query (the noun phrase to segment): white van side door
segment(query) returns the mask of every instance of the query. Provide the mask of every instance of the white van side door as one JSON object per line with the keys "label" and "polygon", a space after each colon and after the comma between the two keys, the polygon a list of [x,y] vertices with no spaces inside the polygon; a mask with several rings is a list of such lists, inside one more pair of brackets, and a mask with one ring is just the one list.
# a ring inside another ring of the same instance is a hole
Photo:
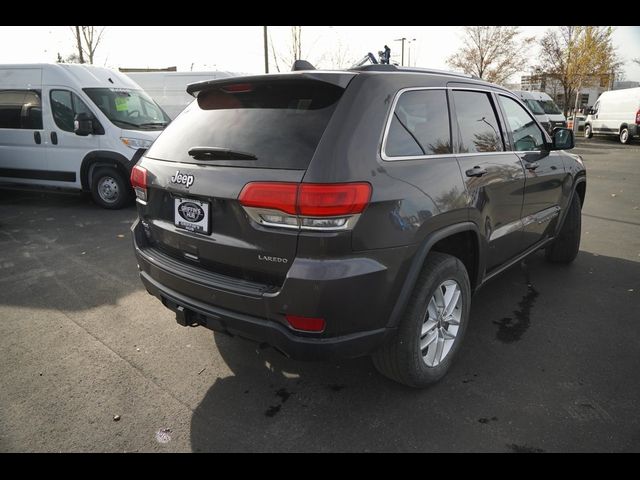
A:
{"label": "white van side door", "polygon": [[74,124],[75,114],[83,112],[95,116],[87,105],[78,94],[66,87],[45,87],[46,99],[50,106],[49,113],[44,120],[45,133],[47,142],[48,164],[51,171],[65,172],[65,179],[55,185],[81,188],[80,172],[82,161],[89,152],[100,149],[101,134],[91,134],[87,136],[79,136],[74,133]]}
{"label": "white van side door", "polygon": [[38,184],[48,177],[46,152],[43,128],[43,109],[41,91],[24,89],[1,89],[0,94],[0,178],[9,182]]}

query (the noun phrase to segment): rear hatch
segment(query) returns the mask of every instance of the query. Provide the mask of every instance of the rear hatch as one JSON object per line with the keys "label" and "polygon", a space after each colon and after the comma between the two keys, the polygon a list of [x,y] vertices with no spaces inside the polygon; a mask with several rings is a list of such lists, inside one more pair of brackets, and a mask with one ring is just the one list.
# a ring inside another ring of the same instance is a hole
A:
{"label": "rear hatch", "polygon": [[298,230],[264,226],[252,221],[237,198],[248,182],[301,182],[334,111],[353,73],[304,73],[287,74],[226,79],[190,85],[188,89],[198,97],[166,129],[149,150],[138,165],[146,170],[147,202],[140,202],[140,215],[146,228],[149,246],[176,260],[190,264],[214,273],[276,288],[282,284],[296,254]]}

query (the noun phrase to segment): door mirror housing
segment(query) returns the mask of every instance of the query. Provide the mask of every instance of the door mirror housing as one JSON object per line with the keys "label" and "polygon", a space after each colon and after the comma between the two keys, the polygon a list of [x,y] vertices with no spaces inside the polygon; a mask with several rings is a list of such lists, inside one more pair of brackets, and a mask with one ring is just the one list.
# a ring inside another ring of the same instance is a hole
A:
{"label": "door mirror housing", "polygon": [[75,115],[74,122],[74,134],[81,136],[87,136],[94,133],[93,119],[88,113],[82,112]]}
{"label": "door mirror housing", "polygon": [[555,128],[552,137],[553,141],[551,150],[566,150],[574,148],[575,144],[574,136],[574,132],[567,128]]}

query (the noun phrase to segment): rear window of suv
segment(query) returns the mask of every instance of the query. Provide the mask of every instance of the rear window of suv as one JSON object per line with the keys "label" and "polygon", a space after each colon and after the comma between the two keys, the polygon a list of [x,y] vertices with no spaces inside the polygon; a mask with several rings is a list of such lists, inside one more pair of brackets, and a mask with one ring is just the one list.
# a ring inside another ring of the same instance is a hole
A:
{"label": "rear window of suv", "polygon": [[[228,84],[201,91],[198,96],[166,129],[154,143],[146,155],[150,158],[180,162],[259,168],[306,169],[310,162],[344,89],[329,83],[305,79]],[[194,149],[204,151],[205,155],[194,154]]]}

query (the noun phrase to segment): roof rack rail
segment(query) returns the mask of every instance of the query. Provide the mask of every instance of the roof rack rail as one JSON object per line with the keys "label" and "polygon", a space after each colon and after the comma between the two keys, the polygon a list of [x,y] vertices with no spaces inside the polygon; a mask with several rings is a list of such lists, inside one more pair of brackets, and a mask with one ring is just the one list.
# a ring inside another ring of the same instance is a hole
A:
{"label": "roof rack rail", "polygon": [[390,71],[407,72],[431,74],[437,74],[454,76],[468,78],[479,79],[477,76],[463,73],[429,68],[411,67],[398,66],[394,65],[379,64],[377,65],[365,65],[353,68],[349,70],[364,71]]}

